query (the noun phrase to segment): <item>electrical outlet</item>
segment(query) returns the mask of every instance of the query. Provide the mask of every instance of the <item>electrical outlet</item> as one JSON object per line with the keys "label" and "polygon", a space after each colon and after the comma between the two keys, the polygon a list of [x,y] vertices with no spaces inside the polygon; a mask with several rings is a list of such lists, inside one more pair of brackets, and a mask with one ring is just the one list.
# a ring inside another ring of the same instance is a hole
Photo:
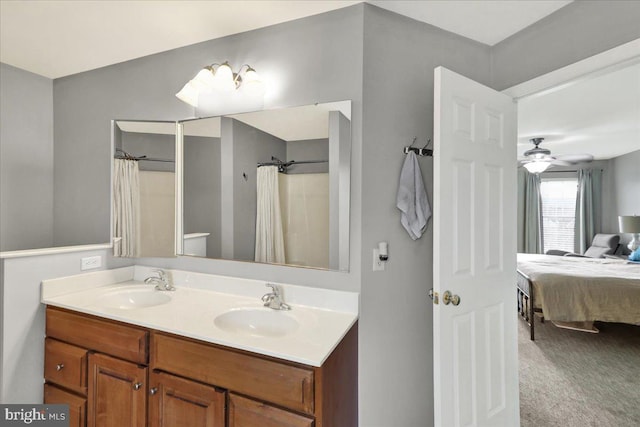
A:
{"label": "electrical outlet", "polygon": [[81,270],[86,270],[98,268],[102,266],[102,257],[98,255],[99,256],[86,257],[82,258],[81,261]]}
{"label": "electrical outlet", "polygon": [[378,248],[374,248],[376,249],[373,249],[373,271],[383,271],[385,270],[386,262],[380,260],[379,255],[380,253]]}

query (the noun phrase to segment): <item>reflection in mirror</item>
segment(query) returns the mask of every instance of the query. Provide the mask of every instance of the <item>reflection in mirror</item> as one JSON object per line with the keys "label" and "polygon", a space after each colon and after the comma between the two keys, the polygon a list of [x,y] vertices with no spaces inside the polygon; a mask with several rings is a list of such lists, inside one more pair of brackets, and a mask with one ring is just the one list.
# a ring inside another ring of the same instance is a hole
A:
{"label": "reflection in mirror", "polygon": [[292,265],[348,271],[349,252],[350,155],[351,151],[350,100],[299,107],[193,120],[182,122],[184,161],[183,192],[184,255]]}
{"label": "reflection in mirror", "polygon": [[175,257],[175,208],[176,204],[175,187],[176,122],[162,122],[118,120],[112,123],[112,141],[114,155],[112,173],[112,232],[115,257]]}

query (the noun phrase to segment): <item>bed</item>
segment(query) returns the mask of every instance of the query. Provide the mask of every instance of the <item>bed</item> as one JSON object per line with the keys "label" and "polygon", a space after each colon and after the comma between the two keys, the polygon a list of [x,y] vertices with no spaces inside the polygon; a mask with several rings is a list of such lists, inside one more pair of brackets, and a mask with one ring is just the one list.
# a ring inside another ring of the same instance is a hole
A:
{"label": "bed", "polygon": [[596,321],[626,323],[640,325],[640,264],[632,263],[619,259],[588,258],[530,254],[517,254],[517,274],[518,312],[530,324],[530,338],[534,341],[534,321],[537,313],[542,316],[542,321],[547,320],[562,322],[592,322]]}

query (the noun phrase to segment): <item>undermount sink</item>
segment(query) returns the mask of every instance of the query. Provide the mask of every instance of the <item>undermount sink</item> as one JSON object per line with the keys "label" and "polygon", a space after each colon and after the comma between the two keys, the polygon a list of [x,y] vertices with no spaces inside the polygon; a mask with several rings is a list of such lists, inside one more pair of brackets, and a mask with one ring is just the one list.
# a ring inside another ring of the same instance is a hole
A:
{"label": "undermount sink", "polygon": [[129,286],[127,288],[115,290],[108,292],[101,297],[99,304],[107,308],[126,309],[132,309],[150,307],[161,305],[171,301],[171,297],[168,293],[154,289],[151,285]]}
{"label": "undermount sink", "polygon": [[239,309],[233,309],[217,316],[214,320],[214,325],[225,331],[261,337],[281,337],[293,333],[298,329],[299,325],[298,321],[286,312],[274,310],[269,308],[241,308]]}

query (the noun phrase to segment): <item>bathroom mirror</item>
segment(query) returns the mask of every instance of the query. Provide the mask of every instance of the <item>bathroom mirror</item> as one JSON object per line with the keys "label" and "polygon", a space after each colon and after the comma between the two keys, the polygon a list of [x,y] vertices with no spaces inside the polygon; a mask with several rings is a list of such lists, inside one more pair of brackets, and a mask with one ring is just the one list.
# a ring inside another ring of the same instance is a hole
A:
{"label": "bathroom mirror", "polygon": [[211,258],[270,263],[346,271],[349,267],[349,223],[351,132],[351,101],[336,102],[191,120],[181,122],[183,158],[183,247],[179,254]]}
{"label": "bathroom mirror", "polygon": [[176,253],[176,142],[177,122],[141,121],[117,120],[112,122],[112,216],[111,233],[113,240],[114,256],[123,257],[174,257]]}

